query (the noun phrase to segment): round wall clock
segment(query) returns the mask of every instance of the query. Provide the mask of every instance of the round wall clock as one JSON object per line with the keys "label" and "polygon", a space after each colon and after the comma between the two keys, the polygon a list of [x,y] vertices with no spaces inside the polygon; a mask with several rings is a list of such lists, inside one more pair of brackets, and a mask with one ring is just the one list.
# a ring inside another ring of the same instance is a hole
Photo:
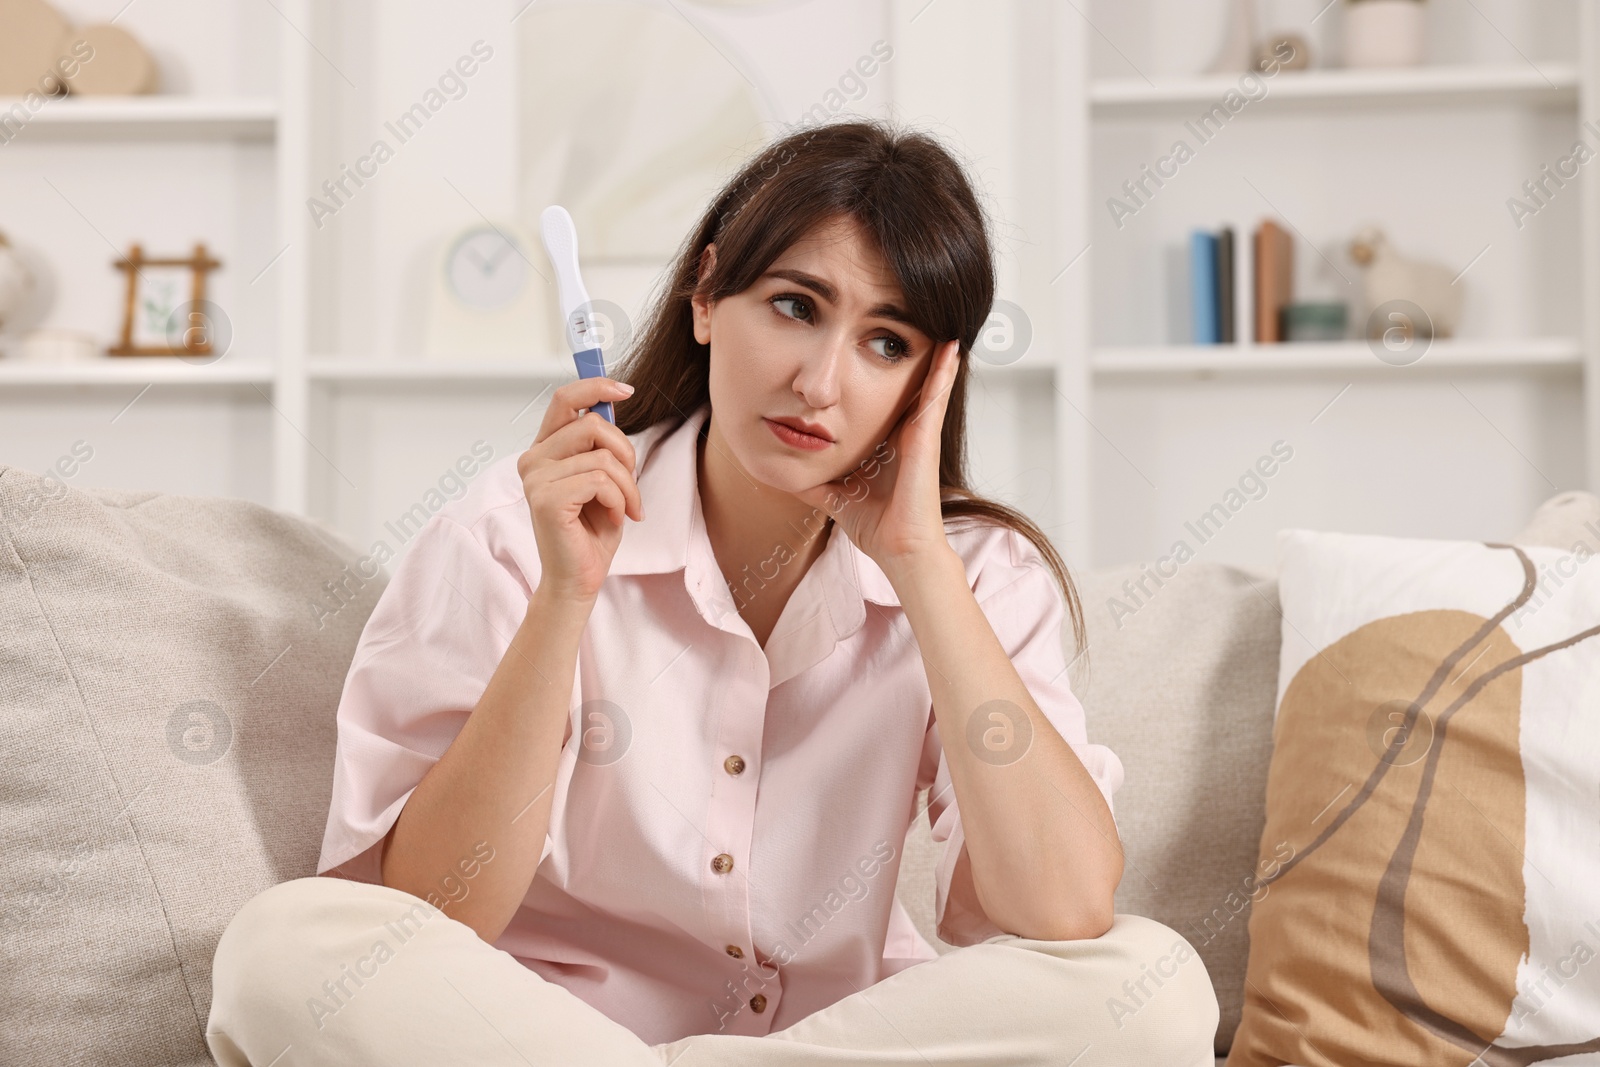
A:
{"label": "round wall clock", "polygon": [[560,354],[570,366],[570,354],[558,346],[559,330],[550,320],[552,301],[538,270],[544,266],[544,254],[537,237],[510,220],[496,218],[440,233],[427,250],[426,285],[420,345],[424,358],[465,360],[504,358],[551,360]]}
{"label": "round wall clock", "polygon": [[481,310],[493,310],[510,304],[525,292],[532,272],[529,263],[530,251],[521,246],[514,234],[486,225],[469,229],[457,236],[445,254],[444,268],[448,291],[465,306]]}

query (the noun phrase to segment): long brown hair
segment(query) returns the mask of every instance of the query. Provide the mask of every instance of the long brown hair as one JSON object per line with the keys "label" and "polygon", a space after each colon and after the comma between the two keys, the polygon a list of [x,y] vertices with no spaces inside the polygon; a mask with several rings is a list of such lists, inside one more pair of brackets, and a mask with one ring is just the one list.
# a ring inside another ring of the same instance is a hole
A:
{"label": "long brown hair", "polygon": [[[708,400],[709,346],[695,340],[690,298],[701,289],[715,300],[746,290],[788,247],[820,225],[841,217],[854,218],[875,243],[897,278],[914,325],[937,343],[959,337],[960,357],[942,429],[939,477],[944,521],[966,517],[1017,530],[1038,548],[1063,592],[1078,649],[1086,651],[1084,615],[1074,584],[1051,540],[1020,511],[972,492],[966,467],[965,436],[970,350],[989,317],[996,286],[988,220],[960,164],[931,136],[871,119],[811,125],[773,142],[746,163],[715,198],[688,237],[625,358],[610,376],[636,386],[636,392],[615,409],[618,428],[631,435],[667,419],[676,427]],[[718,250],[708,278],[698,277],[704,249],[714,241]]]}

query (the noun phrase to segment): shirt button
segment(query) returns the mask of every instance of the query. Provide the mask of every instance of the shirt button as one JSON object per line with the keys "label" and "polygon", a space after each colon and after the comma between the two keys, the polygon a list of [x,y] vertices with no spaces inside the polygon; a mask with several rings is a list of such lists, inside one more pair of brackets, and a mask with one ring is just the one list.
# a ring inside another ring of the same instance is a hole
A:
{"label": "shirt button", "polygon": [[745,768],[746,764],[743,758],[738,755],[731,755],[724,760],[724,767],[727,773],[735,776],[741,774]]}
{"label": "shirt button", "polygon": [[729,854],[723,853],[716,856],[711,862],[711,868],[718,873],[726,873],[733,868],[733,857]]}
{"label": "shirt button", "polygon": [[755,994],[749,1002],[752,1009],[757,1013],[763,1012],[767,1003],[767,998],[761,994]]}
{"label": "shirt button", "polygon": [[737,959],[743,957],[742,949],[738,945],[728,944],[725,950],[729,956]]}

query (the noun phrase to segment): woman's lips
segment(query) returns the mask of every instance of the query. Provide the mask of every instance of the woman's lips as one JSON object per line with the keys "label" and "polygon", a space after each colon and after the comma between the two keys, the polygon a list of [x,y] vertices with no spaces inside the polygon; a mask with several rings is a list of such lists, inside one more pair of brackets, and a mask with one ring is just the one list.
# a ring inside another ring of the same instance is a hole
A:
{"label": "woman's lips", "polygon": [[827,448],[832,443],[823,438],[796,430],[786,425],[764,418],[765,423],[776,437],[790,446],[807,451],[819,451]]}

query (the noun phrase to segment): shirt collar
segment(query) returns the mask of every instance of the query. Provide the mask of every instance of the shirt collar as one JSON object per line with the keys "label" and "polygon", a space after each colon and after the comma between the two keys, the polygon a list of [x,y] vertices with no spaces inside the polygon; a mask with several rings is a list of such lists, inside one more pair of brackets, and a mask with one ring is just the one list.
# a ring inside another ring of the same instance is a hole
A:
{"label": "shirt collar", "polygon": [[[637,462],[634,473],[645,509],[645,519],[627,524],[608,573],[615,575],[668,573],[689,567],[691,542],[704,539],[708,548],[698,490],[697,437],[710,415],[710,403],[706,400],[675,429],[667,419],[633,435]],[[864,614],[863,599],[885,606],[901,606],[891,582],[873,559],[854,545],[836,522],[823,553],[812,566],[823,568],[818,576],[825,582],[829,609],[837,623],[855,619],[852,631]]]}

